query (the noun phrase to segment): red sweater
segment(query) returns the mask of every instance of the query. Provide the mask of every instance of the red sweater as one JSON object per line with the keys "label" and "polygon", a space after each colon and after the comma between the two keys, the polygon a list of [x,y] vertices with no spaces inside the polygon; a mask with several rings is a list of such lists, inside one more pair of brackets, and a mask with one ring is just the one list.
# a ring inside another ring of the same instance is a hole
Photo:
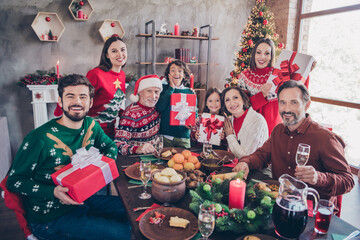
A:
{"label": "red sweater", "polygon": [[101,69],[97,67],[89,71],[86,76],[95,88],[95,95],[93,101],[93,105],[89,111],[88,115],[92,117],[99,122],[104,131],[112,138],[114,134],[115,128],[114,124],[119,113],[120,109],[124,109],[125,104],[125,73],[121,70],[119,74],[113,71],[106,72]]}
{"label": "red sweater", "polygon": [[267,67],[263,69],[256,69],[255,71],[251,69],[247,69],[241,72],[239,80],[240,87],[247,93],[250,98],[251,104],[254,110],[258,112],[263,115],[266,121],[268,126],[269,134],[270,135],[273,129],[277,124],[282,122],[279,112],[278,107],[278,103],[277,98],[268,100],[263,95],[260,89],[262,85],[266,83],[273,70],[273,67]]}

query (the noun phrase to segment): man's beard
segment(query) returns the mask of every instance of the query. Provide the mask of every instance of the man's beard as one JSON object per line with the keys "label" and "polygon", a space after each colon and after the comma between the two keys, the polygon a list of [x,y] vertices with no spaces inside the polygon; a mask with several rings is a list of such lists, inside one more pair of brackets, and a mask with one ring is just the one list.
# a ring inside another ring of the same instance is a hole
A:
{"label": "man's beard", "polygon": [[[82,120],[87,116],[88,112],[87,110],[84,114],[77,114],[71,115],[68,110],[67,112],[64,108],[62,108],[63,112],[67,118],[68,117],[71,120],[75,122],[78,122]],[[73,106],[69,106],[69,110],[72,107],[79,107],[83,108],[82,106],[76,105],[71,105]]]}
{"label": "man's beard", "polygon": [[[299,115],[298,117],[295,113],[291,112],[283,112],[285,111],[281,112],[281,116],[284,124],[285,126],[289,126],[297,124],[300,120]],[[286,114],[289,115],[291,114],[293,116],[294,120],[290,121],[289,119],[286,119],[284,115]]]}

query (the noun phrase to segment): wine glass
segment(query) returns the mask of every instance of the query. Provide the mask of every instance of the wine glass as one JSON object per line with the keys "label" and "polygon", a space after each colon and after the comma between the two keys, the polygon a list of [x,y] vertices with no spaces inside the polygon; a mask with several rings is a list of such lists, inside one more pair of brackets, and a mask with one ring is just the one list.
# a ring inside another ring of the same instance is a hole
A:
{"label": "wine glass", "polygon": [[140,177],[142,182],[143,182],[144,186],[144,192],[139,195],[139,198],[142,199],[149,199],[151,196],[151,194],[147,193],[146,189],[148,181],[150,180],[151,174],[151,161],[149,160],[141,160],[140,163],[140,173],[141,173]]}
{"label": "wine glass", "polygon": [[310,153],[310,146],[306,144],[302,143],[299,143],[297,150],[296,156],[296,160],[297,166],[305,166],[308,161]]}
{"label": "wine glass", "polygon": [[198,218],[198,227],[202,237],[201,239],[208,239],[208,238],[212,233],[214,229],[215,225],[215,207],[212,205],[208,207],[203,206],[205,205],[200,205],[199,213]]}
{"label": "wine glass", "polygon": [[[157,156],[160,157],[161,155],[161,154],[163,147],[164,143],[163,145],[163,137],[162,135],[158,135],[157,141],[155,145],[156,150],[157,152]],[[159,157],[155,164],[161,164],[163,163]]]}
{"label": "wine glass", "polygon": [[208,158],[212,152],[212,144],[211,144],[208,142],[204,142],[203,145],[203,153],[205,158]]}

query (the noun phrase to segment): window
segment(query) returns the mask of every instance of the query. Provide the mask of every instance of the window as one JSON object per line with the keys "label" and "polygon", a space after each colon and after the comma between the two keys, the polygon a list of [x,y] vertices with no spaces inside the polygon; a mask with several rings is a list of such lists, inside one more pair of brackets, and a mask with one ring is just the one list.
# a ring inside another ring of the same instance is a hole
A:
{"label": "window", "polygon": [[360,149],[358,146],[360,142],[360,47],[359,39],[360,31],[358,24],[360,21],[360,0],[354,0],[342,1],[334,0],[301,0],[301,11],[298,23],[299,26],[297,36],[298,44],[297,48],[299,52],[314,56],[317,61],[317,65],[311,74],[309,88],[310,93],[313,101],[309,111],[311,115],[312,119],[320,123],[331,124],[334,132],[340,135],[346,141],[346,158],[353,167],[359,168],[360,162]]}

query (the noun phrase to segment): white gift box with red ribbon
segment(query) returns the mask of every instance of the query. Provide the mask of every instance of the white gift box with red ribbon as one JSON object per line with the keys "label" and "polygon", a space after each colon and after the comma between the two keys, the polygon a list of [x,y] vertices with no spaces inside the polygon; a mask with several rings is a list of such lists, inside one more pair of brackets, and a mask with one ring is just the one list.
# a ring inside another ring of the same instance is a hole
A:
{"label": "white gift box with red ribbon", "polygon": [[219,115],[212,115],[209,113],[203,113],[201,116],[201,121],[199,131],[199,137],[198,142],[202,142],[202,143],[206,142],[215,145],[220,146],[221,142],[221,140],[220,136],[223,131],[224,117]]}

